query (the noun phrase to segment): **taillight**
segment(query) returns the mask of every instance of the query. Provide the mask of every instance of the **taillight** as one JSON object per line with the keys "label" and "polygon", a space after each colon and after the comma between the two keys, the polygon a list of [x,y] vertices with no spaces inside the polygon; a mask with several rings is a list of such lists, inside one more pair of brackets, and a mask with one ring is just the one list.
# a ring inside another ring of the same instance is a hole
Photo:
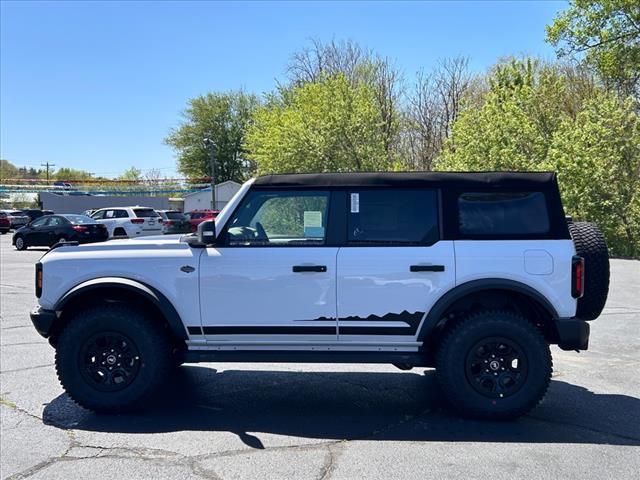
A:
{"label": "taillight", "polygon": [[43,279],[43,272],[42,263],[38,262],[35,266],[36,271],[35,280],[35,288],[36,298],[40,298],[42,293]]}
{"label": "taillight", "polygon": [[581,298],[584,293],[585,267],[584,258],[575,255],[572,259],[572,298]]}
{"label": "taillight", "polygon": [[142,224],[144,223],[144,219],[142,218],[134,218],[130,219],[131,223],[136,224]]}
{"label": "taillight", "polygon": [[170,226],[174,224],[175,222],[172,220],[166,220],[168,221],[164,221],[164,223],[165,225]]}
{"label": "taillight", "polygon": [[85,232],[89,229],[87,227],[78,225],[74,225],[73,227],[72,225],[72,229],[77,232]]}

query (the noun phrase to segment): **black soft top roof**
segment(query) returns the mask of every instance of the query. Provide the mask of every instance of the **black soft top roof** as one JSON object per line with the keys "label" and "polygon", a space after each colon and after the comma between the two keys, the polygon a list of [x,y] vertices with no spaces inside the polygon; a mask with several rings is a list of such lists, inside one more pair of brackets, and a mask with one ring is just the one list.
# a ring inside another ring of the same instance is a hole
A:
{"label": "black soft top roof", "polygon": [[557,188],[556,174],[552,172],[360,172],[358,173],[325,173],[268,175],[257,177],[253,185],[261,187],[272,187],[276,188],[295,187],[419,187],[476,188],[511,188],[534,189],[538,191]]}

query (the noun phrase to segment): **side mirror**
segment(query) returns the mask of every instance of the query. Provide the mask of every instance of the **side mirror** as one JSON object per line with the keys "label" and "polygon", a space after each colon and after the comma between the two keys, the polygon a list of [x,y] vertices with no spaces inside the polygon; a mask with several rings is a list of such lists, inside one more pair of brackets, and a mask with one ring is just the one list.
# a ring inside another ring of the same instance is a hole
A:
{"label": "side mirror", "polygon": [[216,238],[215,221],[211,220],[207,220],[199,224],[197,230],[197,237],[200,243],[204,245],[214,245],[216,242]]}

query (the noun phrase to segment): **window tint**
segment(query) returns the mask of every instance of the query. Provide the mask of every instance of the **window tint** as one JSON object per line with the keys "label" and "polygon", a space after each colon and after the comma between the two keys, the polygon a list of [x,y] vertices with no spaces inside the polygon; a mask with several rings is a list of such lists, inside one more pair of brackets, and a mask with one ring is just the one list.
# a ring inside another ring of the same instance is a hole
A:
{"label": "window tint", "polygon": [[158,217],[159,215],[152,209],[141,209],[137,208],[139,209],[133,209],[134,214],[139,218],[143,218]]}
{"label": "window tint", "polygon": [[372,189],[369,190],[350,191],[347,199],[349,203],[348,210],[348,243],[353,244],[390,244],[406,245],[433,244],[438,240],[438,213],[436,191],[424,189]]}
{"label": "window tint", "polygon": [[547,233],[550,227],[548,213],[544,194],[540,192],[485,192],[483,193],[465,193],[461,194],[458,201],[459,209],[459,229],[461,234],[472,235],[516,235],[539,234]]}
{"label": "window tint", "polygon": [[63,224],[65,222],[59,217],[49,217],[48,220],[47,226],[58,226]]}
{"label": "window tint", "polygon": [[34,227],[40,227],[44,225],[47,222],[48,218],[41,217],[31,223],[31,226]]}
{"label": "window tint", "polygon": [[307,192],[276,192],[272,191],[266,192],[255,191],[249,194],[229,224],[228,233],[228,245],[261,246],[288,246],[299,245],[310,246],[321,245],[325,243],[327,220],[328,192],[311,191]]}
{"label": "window tint", "polygon": [[180,212],[165,212],[166,219],[167,218],[173,220],[182,220],[184,219],[184,215]]}

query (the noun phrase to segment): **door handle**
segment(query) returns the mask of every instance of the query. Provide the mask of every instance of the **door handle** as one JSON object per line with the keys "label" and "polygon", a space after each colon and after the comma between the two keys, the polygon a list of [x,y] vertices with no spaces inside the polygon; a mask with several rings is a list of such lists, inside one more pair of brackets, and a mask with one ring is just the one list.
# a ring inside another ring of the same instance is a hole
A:
{"label": "door handle", "polygon": [[411,265],[410,268],[410,272],[441,272],[445,271],[445,266],[443,265]]}
{"label": "door handle", "polygon": [[323,265],[295,265],[291,268],[294,273],[307,272],[325,272],[327,271],[327,267]]}

